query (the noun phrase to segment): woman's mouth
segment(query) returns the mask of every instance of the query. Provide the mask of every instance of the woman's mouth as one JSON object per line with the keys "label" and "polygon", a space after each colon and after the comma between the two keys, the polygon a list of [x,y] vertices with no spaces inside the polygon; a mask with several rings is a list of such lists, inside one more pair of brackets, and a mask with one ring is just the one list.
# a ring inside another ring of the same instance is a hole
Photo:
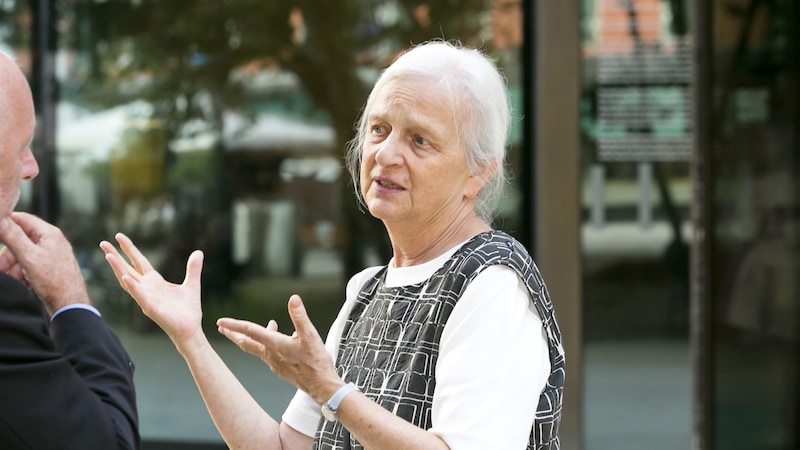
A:
{"label": "woman's mouth", "polygon": [[382,187],[389,189],[393,189],[397,190],[398,189],[402,189],[402,187],[389,181],[385,180],[376,180],[377,183]]}

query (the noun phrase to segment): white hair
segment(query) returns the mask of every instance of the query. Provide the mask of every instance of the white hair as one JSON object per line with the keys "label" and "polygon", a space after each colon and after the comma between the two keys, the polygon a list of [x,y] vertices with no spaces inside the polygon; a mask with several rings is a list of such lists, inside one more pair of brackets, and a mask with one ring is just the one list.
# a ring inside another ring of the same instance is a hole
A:
{"label": "white hair", "polygon": [[363,204],[359,180],[363,146],[368,130],[367,120],[374,103],[374,98],[381,87],[390,81],[409,76],[423,77],[436,83],[448,93],[452,109],[462,121],[456,123],[457,135],[465,153],[468,166],[474,175],[487,170],[494,170],[474,200],[475,214],[487,223],[491,223],[506,182],[505,159],[511,114],[505,78],[493,63],[479,50],[465,47],[460,44],[436,40],[417,45],[405,52],[381,74],[370,94],[356,126],[356,136],[348,144],[346,160],[358,199]]}

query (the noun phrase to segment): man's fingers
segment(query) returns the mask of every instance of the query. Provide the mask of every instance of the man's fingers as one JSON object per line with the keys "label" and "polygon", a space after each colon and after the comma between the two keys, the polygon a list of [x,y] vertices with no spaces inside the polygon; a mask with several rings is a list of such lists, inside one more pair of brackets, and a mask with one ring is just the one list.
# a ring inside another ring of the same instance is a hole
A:
{"label": "man's fingers", "polygon": [[9,217],[0,219],[0,241],[8,248],[4,251],[11,251],[15,257],[24,258],[32,249],[35,245],[19,225]]}
{"label": "man's fingers", "polygon": [[27,282],[25,279],[25,275],[22,271],[22,266],[19,265],[16,258],[14,258],[14,254],[10,252],[8,248],[0,249],[0,272],[4,272],[27,286]]}
{"label": "man's fingers", "polygon": [[14,254],[17,258],[19,262],[26,263],[30,260],[29,256],[32,255],[42,240],[42,237],[54,230],[59,233],[62,233],[59,229],[47,222],[32,214],[21,212],[14,212],[9,216],[0,220],[0,242],[4,243]]}
{"label": "man's fingers", "polygon": [[17,264],[12,267],[7,273],[11,276],[21,281],[27,285],[27,281],[25,275],[21,266]]}
{"label": "man's fingers", "polygon": [[42,219],[32,214],[23,212],[13,212],[10,217],[33,242],[38,242],[43,232],[48,229],[55,229],[56,227]]}
{"label": "man's fingers", "polygon": [[2,247],[0,250],[0,271],[7,272],[12,267],[16,264],[16,259],[13,253],[6,247]]}

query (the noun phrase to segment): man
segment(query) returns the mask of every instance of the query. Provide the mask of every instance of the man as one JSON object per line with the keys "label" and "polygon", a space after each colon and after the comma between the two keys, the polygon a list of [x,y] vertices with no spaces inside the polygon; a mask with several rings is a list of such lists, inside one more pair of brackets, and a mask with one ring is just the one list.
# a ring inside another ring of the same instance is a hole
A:
{"label": "man", "polygon": [[86,286],[69,243],[59,229],[30,214],[12,212],[19,199],[21,180],[35,177],[39,170],[30,148],[35,126],[35,115],[31,92],[24,74],[10,57],[0,52],[0,245],[0,328],[0,448],[4,450],[27,449],[138,449],[140,444],[133,378],[133,364],[120,342],[90,303]]}

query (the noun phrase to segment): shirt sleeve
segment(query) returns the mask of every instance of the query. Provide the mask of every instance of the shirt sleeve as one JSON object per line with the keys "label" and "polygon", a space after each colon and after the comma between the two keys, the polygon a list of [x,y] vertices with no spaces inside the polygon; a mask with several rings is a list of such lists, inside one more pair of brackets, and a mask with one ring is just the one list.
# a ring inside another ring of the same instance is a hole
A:
{"label": "shirt sleeve", "polygon": [[81,309],[89,311],[93,313],[98,317],[102,317],[102,316],[98,309],[91,305],[87,304],[71,304],[60,308],[54,312],[51,317],[51,321],[57,317],[57,316],[66,311],[74,309]]}
{"label": "shirt sleeve", "polygon": [[514,271],[506,266],[498,265],[485,269],[468,287],[454,309],[443,332],[436,370],[437,382],[433,400],[431,432],[437,434],[454,450],[495,448],[510,449],[524,449],[528,442],[540,395],[549,376],[550,366],[546,336],[540,319],[524,284]]}

